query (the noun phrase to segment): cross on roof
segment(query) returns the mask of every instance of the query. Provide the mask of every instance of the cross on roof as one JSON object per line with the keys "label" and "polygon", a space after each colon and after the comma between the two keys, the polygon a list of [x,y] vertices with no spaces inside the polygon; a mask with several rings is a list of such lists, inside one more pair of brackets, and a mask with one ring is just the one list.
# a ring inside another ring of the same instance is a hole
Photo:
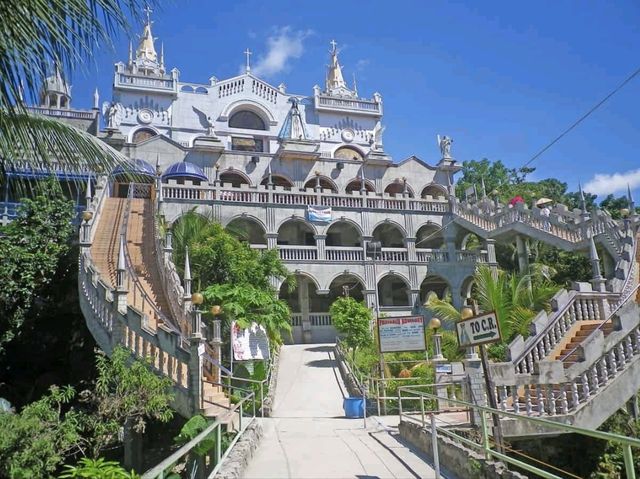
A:
{"label": "cross on roof", "polygon": [[153,11],[149,6],[148,4],[147,4],[144,9],[145,12],[147,16],[147,24],[149,24],[151,23],[150,19],[150,15]]}
{"label": "cross on roof", "polygon": [[249,72],[250,70],[250,55],[253,53],[247,48],[245,52],[244,53],[246,56],[246,72]]}
{"label": "cross on roof", "polygon": [[330,43],[331,44],[333,49],[332,51],[334,52],[336,51],[337,43],[336,41],[332,39]]}

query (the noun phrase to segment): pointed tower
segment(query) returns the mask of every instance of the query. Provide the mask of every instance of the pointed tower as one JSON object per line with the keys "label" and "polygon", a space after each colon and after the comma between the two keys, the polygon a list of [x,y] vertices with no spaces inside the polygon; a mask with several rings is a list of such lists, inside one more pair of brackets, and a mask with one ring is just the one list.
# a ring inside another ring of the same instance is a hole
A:
{"label": "pointed tower", "polygon": [[71,88],[64,79],[58,66],[56,65],[54,74],[46,78],[40,96],[40,107],[56,109],[69,109],[71,102]]}
{"label": "pointed tower", "polygon": [[344,79],[342,71],[342,67],[339,62],[338,57],[337,43],[333,39],[330,43],[332,47],[330,51],[330,62],[327,71],[325,89],[325,93],[332,95],[347,96],[353,97],[357,96],[354,90],[349,89]]}
{"label": "pointed tower", "polygon": [[137,74],[150,75],[164,75],[165,71],[164,60],[164,50],[162,46],[161,50],[161,54],[158,56],[155,46],[155,39],[152,33],[152,22],[150,16],[152,11],[148,6],[145,10],[146,14],[146,22],[144,26],[142,35],[140,37],[138,45],[135,51],[135,58],[132,58],[131,44],[130,43],[129,62],[129,68]]}

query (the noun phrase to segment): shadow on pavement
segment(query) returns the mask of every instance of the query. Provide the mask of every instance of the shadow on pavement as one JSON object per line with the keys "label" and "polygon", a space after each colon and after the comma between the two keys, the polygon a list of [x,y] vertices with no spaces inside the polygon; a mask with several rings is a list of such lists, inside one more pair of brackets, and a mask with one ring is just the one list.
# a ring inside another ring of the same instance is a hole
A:
{"label": "shadow on pavement", "polygon": [[306,366],[320,368],[335,368],[337,365],[335,360],[331,359],[323,359],[321,360],[316,360],[305,363]]}
{"label": "shadow on pavement", "polygon": [[331,346],[319,346],[317,347],[306,348],[305,351],[314,352],[333,352],[335,347]]}

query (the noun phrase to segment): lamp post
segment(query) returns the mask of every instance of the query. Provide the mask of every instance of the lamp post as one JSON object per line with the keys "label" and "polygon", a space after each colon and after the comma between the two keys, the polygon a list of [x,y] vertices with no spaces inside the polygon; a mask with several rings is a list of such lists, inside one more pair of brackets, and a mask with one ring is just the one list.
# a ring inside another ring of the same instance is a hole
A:
{"label": "lamp post", "polygon": [[[460,318],[463,320],[468,319],[474,316],[474,312],[472,308],[466,305],[461,308],[460,313]],[[465,354],[465,359],[470,360],[478,360],[478,357],[474,347],[467,347]]]}
{"label": "lamp post", "polygon": [[[208,312],[213,316],[212,325],[212,333],[211,344],[217,356],[216,360],[221,364],[221,320],[217,318],[222,312],[222,307],[219,305],[213,305]],[[230,333],[230,347],[231,351],[230,364],[231,366],[230,371],[233,371],[232,360],[233,362],[233,353],[231,335]]]}
{"label": "lamp post", "polygon": [[441,326],[441,322],[438,318],[434,317],[429,321],[428,328],[433,331],[433,354],[432,361],[441,361],[445,360],[441,348],[441,334],[438,333],[438,330]]}
{"label": "lamp post", "polygon": [[202,311],[199,310],[199,306],[203,303],[204,299],[203,295],[198,292],[191,294],[192,310],[193,315],[192,332],[192,337],[197,338],[197,337],[202,338],[202,328],[201,315]]}

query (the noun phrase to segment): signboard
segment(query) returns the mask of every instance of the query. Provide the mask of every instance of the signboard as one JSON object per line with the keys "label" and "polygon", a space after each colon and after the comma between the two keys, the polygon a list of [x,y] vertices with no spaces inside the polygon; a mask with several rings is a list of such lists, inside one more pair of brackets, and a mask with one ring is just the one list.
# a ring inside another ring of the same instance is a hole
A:
{"label": "signboard", "polygon": [[436,363],[435,366],[435,373],[438,374],[452,374],[453,372],[453,367],[451,363]]}
{"label": "signboard", "polygon": [[312,222],[329,223],[332,221],[332,211],[331,207],[313,206],[309,205],[307,211],[308,220]]}
{"label": "signboard", "polygon": [[240,328],[235,321],[232,324],[232,342],[234,361],[261,360],[265,360],[269,359],[269,342],[264,327],[254,323],[248,328],[244,329]]}
{"label": "signboard", "polygon": [[459,345],[461,347],[468,347],[483,344],[497,342],[501,340],[501,334],[495,312],[491,312],[456,322],[456,329]]}
{"label": "signboard", "polygon": [[378,326],[378,331],[381,353],[393,352],[416,351],[424,351],[426,347],[425,341],[424,320],[422,316],[412,316],[410,317],[380,318],[377,322]]}

